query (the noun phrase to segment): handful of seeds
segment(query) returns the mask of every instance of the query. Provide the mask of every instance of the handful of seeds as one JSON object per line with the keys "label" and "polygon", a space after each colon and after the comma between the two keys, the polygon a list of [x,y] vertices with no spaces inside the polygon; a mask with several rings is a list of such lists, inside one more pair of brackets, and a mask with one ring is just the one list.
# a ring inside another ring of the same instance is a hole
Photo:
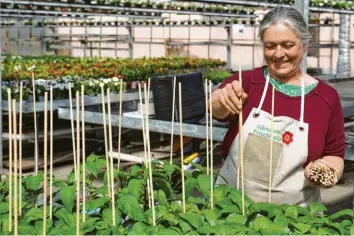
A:
{"label": "handful of seeds", "polygon": [[313,165],[309,171],[309,178],[313,181],[317,183],[319,183],[325,186],[332,186],[337,183],[338,180],[337,175],[337,170],[328,163],[321,159],[319,159],[315,161]]}

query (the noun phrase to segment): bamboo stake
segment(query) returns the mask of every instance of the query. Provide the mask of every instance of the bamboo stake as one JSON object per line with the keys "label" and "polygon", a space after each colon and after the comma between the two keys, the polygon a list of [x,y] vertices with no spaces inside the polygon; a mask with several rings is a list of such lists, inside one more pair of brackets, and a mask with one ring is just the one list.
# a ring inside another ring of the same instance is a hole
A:
{"label": "bamboo stake", "polygon": [[45,92],[44,103],[44,157],[43,155],[44,161],[44,182],[43,205],[43,235],[46,235],[46,229],[47,209],[47,159],[48,133],[48,94],[49,93]]}
{"label": "bamboo stake", "polygon": [[[210,105],[209,103],[210,109],[210,119],[209,117],[210,123],[210,166],[211,184],[211,197],[210,201],[211,205],[211,209],[213,209],[214,205],[214,198],[213,200],[214,194],[214,186],[213,167],[213,126],[212,119],[213,114],[212,109],[212,101],[213,100],[209,99]],[[212,90],[212,82],[210,79],[209,84],[209,92],[211,98]]]}
{"label": "bamboo stake", "polygon": [[37,121],[36,103],[35,88],[35,83],[34,72],[32,72],[32,86],[33,98],[33,102],[34,120],[34,124],[35,142],[35,165],[34,169],[35,171],[35,175],[39,174],[38,173],[38,138]]}
{"label": "bamboo stake", "polygon": [[13,110],[12,108],[13,116],[13,134],[14,140],[13,138],[14,146],[13,144],[14,148],[14,235],[18,235],[18,198],[17,194],[18,190],[18,183],[17,185],[18,179],[17,173],[18,171],[18,161],[17,163],[18,157],[17,137],[17,116],[16,105],[16,101],[14,98],[12,101]]}
{"label": "bamboo stake", "polygon": [[270,155],[269,172],[269,203],[271,203],[271,199],[272,183],[272,171],[273,153],[273,138],[274,120],[274,104],[275,88],[276,87],[272,86],[272,99],[271,116],[271,135],[270,140]]}
{"label": "bamboo stake", "polygon": [[182,184],[182,195],[183,209],[183,213],[187,212],[186,211],[185,192],[185,188],[184,181],[185,183],[184,176],[184,166],[183,162],[184,158],[184,154],[183,137],[183,133],[182,126],[183,128],[182,113],[182,97],[181,82],[179,82],[179,112],[180,130],[180,141],[181,159],[181,166]]}
{"label": "bamboo stake", "polygon": [[[139,98],[141,106],[141,112],[142,112],[141,116],[142,130],[143,134],[144,152],[144,162],[145,168],[148,168],[147,155],[146,139],[145,128],[143,112],[143,109],[146,107],[143,107],[142,102],[142,97],[141,86],[139,82],[138,84],[139,94]],[[147,181],[148,198],[149,200],[149,208],[151,208],[150,188],[150,177]]]}
{"label": "bamboo stake", "polygon": [[[205,115],[206,121],[206,152],[207,170],[207,175],[209,175],[209,127],[208,120],[209,122],[208,111],[208,80],[205,80],[205,101],[206,111]],[[211,97],[210,98],[211,100]]]}
{"label": "bamboo stake", "polygon": [[81,108],[82,114],[81,112],[82,130],[82,150],[83,176],[83,204],[82,202],[83,206],[83,222],[87,221],[86,220],[85,218],[86,218],[85,212],[86,212],[86,171],[85,165],[86,163],[85,161],[86,157],[85,150],[85,117],[84,119],[85,112],[84,93],[84,85],[81,85]]}
{"label": "bamboo stake", "polygon": [[77,157],[76,166],[77,170],[76,171],[76,183],[77,181],[76,190],[76,234],[79,235],[80,233],[80,104],[79,93],[80,92],[76,91],[76,152],[77,150],[76,159]]}
{"label": "bamboo stake", "polygon": [[173,150],[174,128],[174,122],[175,114],[174,116],[175,110],[175,94],[176,80],[176,76],[174,76],[173,83],[173,90],[172,107],[172,113],[171,130],[171,142],[170,159],[170,165],[172,165]]}
{"label": "bamboo stake", "polygon": [[109,144],[110,161],[111,181],[111,194],[112,214],[112,222],[113,226],[116,226],[115,207],[115,202],[114,185],[114,181],[113,162],[113,145],[112,132],[111,113],[111,107],[110,94],[110,90],[108,87],[107,91],[107,95],[108,111],[108,126],[109,132],[108,130]]}
{"label": "bamboo stake", "polygon": [[[149,109],[150,99],[150,89],[151,79],[149,76],[148,80],[147,91],[147,106]],[[147,132],[149,133],[149,139],[148,143],[149,151],[149,153],[151,149],[150,148],[150,139],[149,126],[148,128],[147,126],[148,130]],[[152,175],[151,173],[150,186],[154,185],[153,184]],[[151,187],[150,188],[150,196],[153,195],[153,191]],[[151,205],[152,205],[154,201],[149,200],[151,201]],[[150,158],[151,161],[151,154],[149,154]],[[148,120],[148,116],[146,116],[147,118]],[[155,220],[156,222],[156,218],[155,216]],[[154,208],[155,210],[155,205]],[[154,213],[155,215],[155,212]]]}
{"label": "bamboo stake", "polygon": [[76,169],[77,171],[76,157],[76,153],[75,138],[75,134],[74,119],[72,99],[71,83],[68,84],[69,94],[69,103],[70,109],[71,125],[72,141],[73,153],[74,165],[74,169],[75,181],[77,176]]}
{"label": "bamboo stake", "polygon": [[[150,143],[149,126],[148,115],[145,116],[146,120],[145,124],[146,128],[146,135],[147,149],[148,155],[149,169],[150,187],[151,206],[152,212],[153,226],[156,226],[155,206],[154,201],[154,191],[152,177],[152,171],[151,158],[150,147]],[[149,97],[149,95],[147,95],[146,86],[144,86],[145,104],[146,114],[148,114],[148,103],[149,99],[146,98]],[[150,83],[150,78],[149,81]]]}
{"label": "bamboo stake", "polygon": [[107,132],[106,117],[105,101],[104,94],[104,88],[102,83],[101,85],[101,94],[102,104],[103,120],[104,138],[105,146],[105,150],[106,168],[107,180],[108,192],[108,196],[111,197],[111,193],[110,176],[110,162],[108,150]]}
{"label": "bamboo stake", "polygon": [[[244,186],[244,167],[243,148],[243,113],[242,108],[239,113],[239,148],[240,152],[239,153],[239,157],[241,160],[241,178],[242,196],[242,214],[245,215],[245,205]],[[241,56],[240,54],[239,67],[239,80],[240,86],[242,89],[242,75],[241,60]],[[241,99],[241,103],[242,101],[242,96]]]}
{"label": "bamboo stake", "polygon": [[52,219],[53,203],[53,163],[53,87],[51,84],[50,89],[50,195],[50,212],[49,210],[50,219]]}
{"label": "bamboo stake", "polygon": [[122,99],[123,89],[123,79],[120,79],[120,92],[119,109],[119,116],[118,139],[118,164],[117,168],[119,172],[120,167],[121,153],[121,132],[122,114],[122,103],[123,97]]}
{"label": "bamboo stake", "polygon": [[12,141],[13,137],[12,132],[12,110],[11,95],[11,91],[9,87],[7,91],[8,97],[8,113],[9,133],[9,228],[8,228],[10,233],[11,232],[12,226],[12,166]]}
{"label": "bamboo stake", "polygon": [[23,81],[21,81],[20,84],[20,106],[19,125],[19,138],[20,136],[19,143],[19,198],[19,214],[21,217],[22,213],[22,122],[22,106],[23,98],[22,100],[23,92]]}

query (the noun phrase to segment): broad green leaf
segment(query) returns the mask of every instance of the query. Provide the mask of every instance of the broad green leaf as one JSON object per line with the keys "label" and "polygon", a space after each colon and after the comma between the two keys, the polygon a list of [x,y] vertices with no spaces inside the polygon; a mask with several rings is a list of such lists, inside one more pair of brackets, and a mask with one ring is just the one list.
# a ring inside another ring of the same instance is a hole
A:
{"label": "broad green leaf", "polygon": [[204,199],[202,199],[198,197],[190,197],[186,199],[187,204],[195,204],[199,205],[206,206],[208,205],[208,201],[207,201]]}
{"label": "broad green leaf", "polygon": [[170,175],[177,170],[180,170],[180,167],[174,164],[170,165],[169,163],[164,163],[163,167],[165,172],[168,176],[172,176]]}
{"label": "broad green leaf", "polygon": [[345,230],[344,226],[339,223],[332,223],[328,226],[331,227],[337,230],[339,234],[344,235],[345,235]]}
{"label": "broad green leaf", "polygon": [[197,232],[195,231],[191,231],[186,234],[184,235],[201,235]]}
{"label": "broad green leaf", "polygon": [[215,234],[215,230],[214,227],[210,226],[205,226],[198,228],[196,230],[199,234],[197,235],[211,235]]}
{"label": "broad green leaf", "polygon": [[141,222],[136,222],[138,223],[135,223],[129,231],[128,235],[148,235],[147,230],[147,225],[145,223]]}
{"label": "broad green leaf", "polygon": [[354,211],[349,209],[346,209],[342,210],[333,214],[330,216],[329,217],[330,220],[335,220],[344,216],[347,216],[354,217]]}
{"label": "broad green leaf", "polygon": [[[33,236],[36,232],[36,228],[32,225],[28,224],[22,224],[20,223],[18,227],[19,233],[21,235],[27,235],[32,234]],[[1,226],[4,228],[4,225]],[[37,233],[42,233],[40,232],[39,232]]]}
{"label": "broad green leaf", "polygon": [[167,221],[171,224],[174,225],[178,224],[178,220],[176,216],[171,213],[166,213],[168,214],[165,214],[162,218]]}
{"label": "broad green leaf", "polygon": [[255,219],[255,220],[251,222],[250,227],[252,224],[252,228],[256,231],[260,231],[262,229],[266,228],[273,223],[268,219],[269,218],[262,216],[260,216]]}
{"label": "broad green leaf", "polygon": [[95,222],[99,220],[101,218],[96,217],[94,218],[90,218],[88,219],[84,222],[80,223],[80,231],[82,234],[86,234],[94,231],[95,229]]}
{"label": "broad green leaf", "polygon": [[311,215],[305,215],[307,216],[298,217],[297,219],[297,223],[304,223],[313,225],[316,224],[320,224],[322,226],[324,224],[328,224],[330,222],[328,218],[326,217],[319,217]]}
{"label": "broad green leaf", "polygon": [[198,228],[203,226],[203,221],[204,223],[203,217],[199,214],[192,212],[188,212],[184,213],[180,213],[179,216],[183,219],[185,220],[191,225],[195,228]]}
{"label": "broad green leaf", "polygon": [[308,210],[304,207],[298,205],[294,205],[291,207],[295,207],[297,209],[298,215],[302,215],[305,216],[309,214]]}
{"label": "broad green leaf", "polygon": [[320,235],[332,235],[332,233],[329,229],[328,231],[328,228],[320,228],[317,230],[317,234]]}
{"label": "broad green leaf", "polygon": [[[113,169],[113,178],[116,178],[119,174],[118,170],[117,169]],[[107,175],[108,171],[105,171],[104,178],[104,184],[107,185],[108,176]],[[110,170],[109,175],[111,172]]]}
{"label": "broad green leaf", "polygon": [[145,219],[144,214],[141,209],[140,204],[134,197],[128,196],[122,196],[118,201],[118,206],[121,211],[131,218],[137,221],[142,221]]}
{"label": "broad green leaf", "polygon": [[[163,218],[163,216],[169,213],[167,209],[163,206],[158,205],[156,206],[155,207],[155,218],[156,222],[160,220],[160,218]],[[153,225],[152,212],[152,208],[149,208],[144,214],[146,218],[146,222],[151,225]]]}
{"label": "broad green leaf", "polygon": [[230,222],[243,224],[245,225],[247,221],[247,217],[242,215],[242,214],[233,213],[231,214],[226,218],[226,222],[230,223]]}
{"label": "broad green leaf", "polygon": [[165,192],[167,199],[169,199],[173,198],[174,194],[173,190],[170,183],[165,180],[166,179],[158,178],[154,178],[154,181],[153,181],[157,188],[155,189],[160,189]]}
{"label": "broad green leaf", "polygon": [[296,207],[290,206],[292,207],[287,208],[285,214],[285,216],[296,220],[298,216],[298,212]]}
{"label": "broad green leaf", "polygon": [[[39,234],[42,234],[43,232],[43,220],[37,220],[35,223],[36,232]],[[52,227],[53,225],[53,221],[50,219],[46,219],[46,233],[48,233]]]}
{"label": "broad green leaf", "polygon": [[189,223],[188,223],[184,220],[181,218],[178,220],[178,223],[183,233],[185,233],[191,231],[192,229]]}
{"label": "broad green leaf", "polygon": [[129,172],[131,176],[136,176],[134,177],[141,175],[143,175],[145,171],[145,170],[141,168],[141,167],[137,165],[133,165],[130,169]]}
{"label": "broad green leaf", "polygon": [[354,224],[349,228],[350,232],[350,235],[354,235]]}
{"label": "broad green leaf", "polygon": [[349,230],[349,227],[347,227],[353,225],[353,222],[349,220],[344,220],[339,224],[342,224],[340,225],[344,227],[343,228],[347,229],[348,228]]}
{"label": "broad green leaf", "polygon": [[[234,189],[231,189],[230,195],[229,195],[232,201],[237,204],[239,205],[240,209],[242,209],[242,192],[238,190]],[[246,209],[250,207],[253,203],[253,202],[245,193],[244,196],[244,204]]]}
{"label": "broad green leaf", "polygon": [[327,208],[323,205],[320,203],[316,202],[312,202],[309,204],[310,210],[310,214],[314,215],[314,214],[323,212],[327,211]]}
{"label": "broad green leaf", "polygon": [[53,186],[56,187],[61,188],[65,186],[67,186],[67,180],[55,179],[54,177],[53,182]]}
{"label": "broad green leaf", "polygon": [[151,227],[149,228],[154,230],[149,230],[149,231],[154,234],[149,234],[152,235],[177,235],[177,231],[173,229],[169,228],[165,228],[161,226],[162,227],[150,226]]}
{"label": "broad green leaf", "polygon": [[218,207],[222,208],[221,213],[240,213],[242,212],[240,208],[235,204],[232,202],[230,198],[224,198],[224,199],[220,201],[215,203]]}
{"label": "broad green leaf", "polygon": [[202,212],[207,221],[208,221],[209,225],[214,226],[216,225],[217,221],[221,215],[221,214],[217,209],[213,208],[214,209],[206,209],[202,211],[204,212]]}
{"label": "broad green leaf", "polygon": [[108,194],[108,187],[109,186],[105,185],[103,186],[102,186],[96,189],[95,191],[97,194],[106,195]]}
{"label": "broad green leaf", "polygon": [[65,208],[61,208],[63,209],[60,209],[54,213],[55,217],[56,217],[60,220],[62,220],[65,224],[69,226],[73,225],[76,219],[74,219],[74,215]]}
{"label": "broad green leaf", "polygon": [[277,224],[272,223],[270,224],[266,227],[265,228],[261,228],[260,231],[263,235],[285,235],[289,233],[283,229],[285,228]]}
{"label": "broad green leaf", "polygon": [[142,193],[144,182],[146,180],[142,179],[131,179],[128,184],[127,188],[128,194],[134,197],[138,200],[140,200]]}
{"label": "broad green leaf", "polygon": [[241,232],[249,231],[247,230],[249,229],[245,226],[241,224],[237,223],[227,223],[223,224],[218,224],[218,225],[214,227],[215,233],[217,235],[227,235],[246,234]]}
{"label": "broad green leaf", "polygon": [[155,197],[159,204],[163,206],[168,207],[168,203],[165,193],[161,190],[157,190],[159,191],[154,191],[155,193]]}
{"label": "broad green leaf", "polygon": [[28,223],[32,223],[30,222],[34,221],[38,220],[43,219],[43,210],[39,208],[32,208],[27,212],[26,212],[24,216],[24,220]]}
{"label": "broad green leaf", "polygon": [[311,225],[306,224],[302,223],[291,223],[292,227],[293,226],[299,231],[303,234],[304,234],[310,230],[311,229]]}
{"label": "broad green leaf", "polygon": [[186,199],[190,197],[192,192],[197,185],[198,183],[197,179],[193,178],[190,178],[185,181],[185,197]]}
{"label": "broad green leaf", "polygon": [[96,177],[97,177],[100,170],[101,166],[98,165],[94,162],[87,162],[86,165],[86,170],[90,173],[94,175]]}
{"label": "broad green leaf", "polygon": [[96,161],[96,160],[100,157],[94,154],[90,154],[86,159],[86,163],[92,163]]}
{"label": "broad green leaf", "polygon": [[71,185],[73,186],[66,186],[60,189],[59,194],[60,198],[62,201],[64,205],[69,212],[71,212],[74,205],[75,197],[76,185]]}
{"label": "broad green leaf", "polygon": [[110,202],[110,198],[105,196],[103,197],[102,197],[95,199],[86,201],[86,211],[89,212],[98,208],[100,208],[105,205],[109,200]]}
{"label": "broad green leaf", "polygon": [[39,189],[41,185],[41,183],[43,180],[43,174],[39,174],[34,176],[30,175],[28,176],[25,181],[28,187],[29,188],[35,191]]}
{"label": "broad green leaf", "polygon": [[74,224],[70,226],[62,226],[58,227],[56,226],[51,228],[49,232],[47,233],[50,235],[76,235],[76,225]]}
{"label": "broad green leaf", "polygon": [[96,236],[97,235],[103,235],[101,236],[111,235],[112,229],[113,228],[104,228],[106,229],[97,230]]}
{"label": "broad green leaf", "polygon": [[1,202],[0,205],[0,214],[7,213],[9,211],[9,207],[8,203],[4,202]]}
{"label": "broad green leaf", "polygon": [[[112,225],[113,219],[112,220],[113,215],[112,208],[105,208],[102,213],[102,220],[107,223],[107,227],[109,225]],[[117,225],[119,221],[120,223],[121,217],[121,212],[117,207],[115,210],[116,219],[116,223]]]}
{"label": "broad green leaf", "polygon": [[206,173],[206,168],[205,168],[199,164],[191,162],[190,164],[199,171],[203,174],[205,175]]}
{"label": "broad green leaf", "polygon": [[203,194],[206,199],[208,199],[210,198],[211,190],[211,179],[209,175],[206,175],[203,174],[199,175],[197,180],[199,189]]}
{"label": "broad green leaf", "polygon": [[271,219],[279,215],[283,215],[283,213],[282,209],[278,206],[274,204],[270,203],[261,202],[258,202],[251,204],[249,208],[248,209],[248,215],[252,215],[254,216],[258,214],[266,215]]}
{"label": "broad green leaf", "polygon": [[230,191],[230,187],[225,185],[221,185],[214,188],[214,201],[216,202],[221,200],[228,195]]}

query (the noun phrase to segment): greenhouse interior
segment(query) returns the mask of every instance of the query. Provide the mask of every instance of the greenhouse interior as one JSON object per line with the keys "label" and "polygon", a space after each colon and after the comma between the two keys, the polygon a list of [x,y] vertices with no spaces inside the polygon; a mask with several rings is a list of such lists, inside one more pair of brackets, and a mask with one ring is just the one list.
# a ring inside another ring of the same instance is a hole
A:
{"label": "greenhouse interior", "polygon": [[263,235],[307,234],[318,235],[354,235],[354,66],[354,2],[342,0],[43,0],[0,0],[1,45],[0,92],[1,115],[0,158],[0,233],[6,235]]}

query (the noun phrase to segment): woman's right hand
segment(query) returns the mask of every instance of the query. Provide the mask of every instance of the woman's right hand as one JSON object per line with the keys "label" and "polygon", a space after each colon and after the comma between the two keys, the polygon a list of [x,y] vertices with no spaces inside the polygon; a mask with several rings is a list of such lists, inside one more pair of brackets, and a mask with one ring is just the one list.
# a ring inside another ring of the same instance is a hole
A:
{"label": "woman's right hand", "polygon": [[218,89],[212,94],[213,104],[213,113],[217,117],[222,118],[226,117],[229,113],[234,114],[238,114],[243,108],[243,104],[246,100],[248,96],[243,90],[241,86],[240,85],[239,81],[236,80],[231,83],[227,84],[224,88]]}

